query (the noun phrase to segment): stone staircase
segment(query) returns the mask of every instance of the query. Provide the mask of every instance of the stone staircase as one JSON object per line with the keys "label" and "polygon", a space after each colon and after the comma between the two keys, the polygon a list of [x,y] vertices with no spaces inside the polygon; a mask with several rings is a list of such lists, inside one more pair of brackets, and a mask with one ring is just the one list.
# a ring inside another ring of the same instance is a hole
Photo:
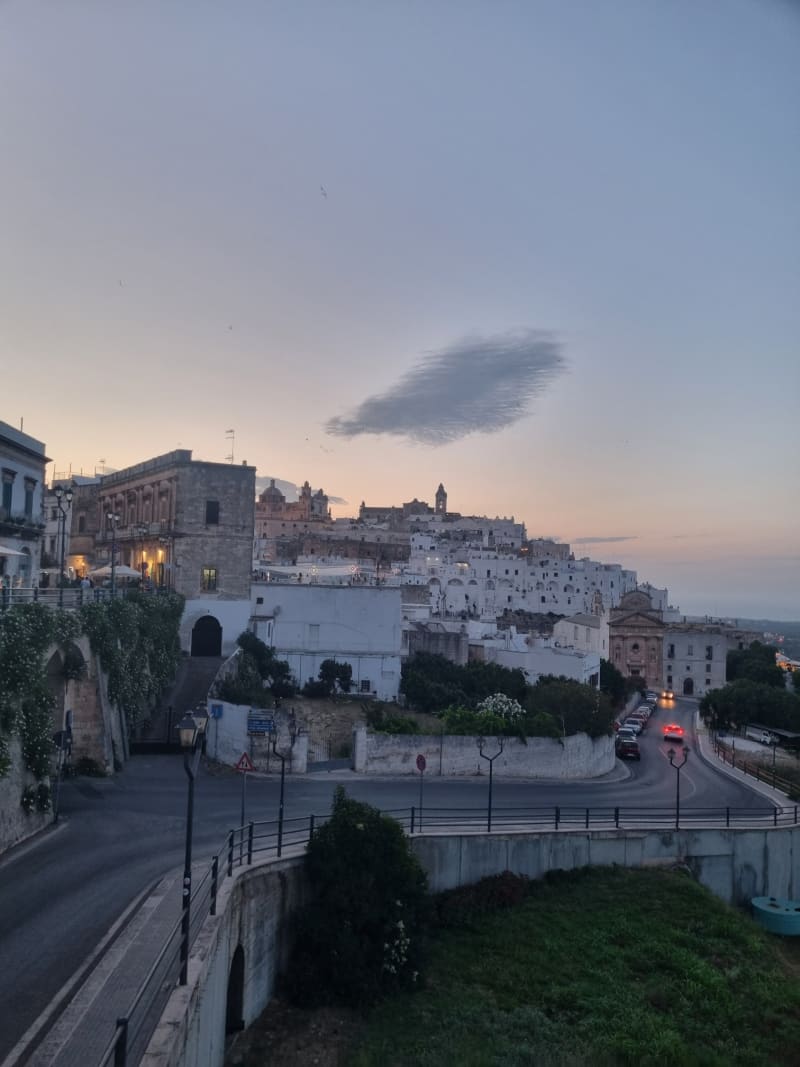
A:
{"label": "stone staircase", "polygon": [[192,710],[199,704],[205,704],[211,684],[224,661],[224,657],[183,657],[172,686],[159,706],[154,709],[148,722],[143,724],[131,740],[131,753],[172,751],[179,747],[175,727],[187,710]]}

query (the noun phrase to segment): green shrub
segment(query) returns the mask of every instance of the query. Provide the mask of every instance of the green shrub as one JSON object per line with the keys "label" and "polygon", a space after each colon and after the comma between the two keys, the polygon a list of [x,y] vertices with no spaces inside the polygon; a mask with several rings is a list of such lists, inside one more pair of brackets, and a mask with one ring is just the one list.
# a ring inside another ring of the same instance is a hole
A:
{"label": "green shrub", "polygon": [[316,832],[309,844],[305,861],[311,898],[295,919],[295,943],[285,984],[288,995],[297,1003],[309,1005],[338,1002],[353,1007],[366,1007],[389,993],[418,983],[422,963],[425,931],[430,906],[425,875],[399,824],[368,805],[348,798],[341,786],[335,791],[331,819]]}
{"label": "green shrub", "polygon": [[106,777],[105,771],[99,763],[90,757],[82,757],[76,761],[73,772],[75,775],[91,777]]}
{"label": "green shrub", "polygon": [[501,909],[513,907],[521,903],[528,896],[530,889],[530,880],[507,870],[498,875],[486,878],[476,883],[441,893],[434,899],[437,924],[442,927],[465,927],[472,926],[484,916]]}

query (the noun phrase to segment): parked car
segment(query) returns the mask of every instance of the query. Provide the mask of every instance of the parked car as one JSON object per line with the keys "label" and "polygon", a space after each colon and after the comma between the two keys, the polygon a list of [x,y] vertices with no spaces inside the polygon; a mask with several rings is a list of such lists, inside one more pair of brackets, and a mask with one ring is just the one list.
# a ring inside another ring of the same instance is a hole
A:
{"label": "parked car", "polygon": [[635,736],[639,735],[644,727],[641,721],[630,718],[625,720],[625,727],[633,732]]}
{"label": "parked car", "polygon": [[646,693],[646,700],[654,705],[657,704],[658,698],[658,694],[656,691],[648,690]]}
{"label": "parked car", "polygon": [[617,741],[624,740],[637,740],[637,735],[635,731],[629,727],[623,725],[617,733],[616,738]]}
{"label": "parked car", "polygon": [[621,759],[631,759],[640,760],[641,756],[638,742],[636,739],[618,738],[616,744],[616,755]]}
{"label": "parked car", "polygon": [[636,710],[635,714],[639,714],[643,715],[649,719],[653,709],[648,704],[644,704],[639,706]]}
{"label": "parked car", "polygon": [[672,723],[664,726],[663,731],[663,736],[664,740],[683,740],[684,736],[684,730],[681,725]]}

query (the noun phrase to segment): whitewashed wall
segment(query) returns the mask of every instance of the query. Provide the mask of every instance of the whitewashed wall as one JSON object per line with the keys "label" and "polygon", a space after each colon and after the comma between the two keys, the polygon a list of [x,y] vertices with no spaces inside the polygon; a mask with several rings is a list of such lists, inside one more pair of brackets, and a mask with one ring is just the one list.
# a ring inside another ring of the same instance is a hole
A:
{"label": "whitewashed wall", "polygon": [[[249,735],[246,728],[250,707],[210,699],[206,707],[210,717],[207,728],[206,754],[209,759],[228,766],[235,766],[244,752],[250,757],[257,772],[266,773],[280,770],[280,759],[272,753],[271,737],[267,735]],[[286,765],[286,773],[305,774],[307,769],[308,736],[304,733],[298,734],[292,748],[288,725],[291,708],[287,707],[279,710],[257,709],[262,717],[274,719],[277,728],[276,745],[279,752],[291,756]],[[216,715],[216,709],[221,709],[221,715]]]}
{"label": "whitewashed wall", "polygon": [[[481,758],[475,737],[444,735],[391,735],[368,732],[364,725],[354,727],[354,771],[369,775],[417,775],[416,759],[419,754],[426,756],[426,775],[460,776],[488,775],[488,762]],[[567,780],[593,778],[608,773],[615,765],[614,739],[609,736],[593,740],[583,733],[560,739],[528,738],[526,744],[517,738],[504,738],[504,751],[494,762],[494,775],[504,777],[563,779]],[[483,747],[487,755],[493,755],[498,747],[495,738],[489,738]]]}

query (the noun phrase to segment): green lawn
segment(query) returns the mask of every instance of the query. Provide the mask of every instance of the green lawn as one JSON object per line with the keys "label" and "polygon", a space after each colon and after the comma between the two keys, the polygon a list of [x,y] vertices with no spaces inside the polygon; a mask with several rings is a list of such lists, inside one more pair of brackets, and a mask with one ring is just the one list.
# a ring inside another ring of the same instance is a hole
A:
{"label": "green lawn", "polygon": [[[373,1011],[346,1062],[353,1067],[452,1065],[467,1067],[530,1065],[552,1067],[571,1065],[740,1065],[800,1064],[800,980],[794,976],[795,943],[771,938],[745,916],[722,904],[683,873],[609,868],[566,873],[530,884],[530,896],[520,905],[472,919],[467,925],[438,932],[422,989],[391,999]],[[789,962],[778,957],[779,945]]]}

